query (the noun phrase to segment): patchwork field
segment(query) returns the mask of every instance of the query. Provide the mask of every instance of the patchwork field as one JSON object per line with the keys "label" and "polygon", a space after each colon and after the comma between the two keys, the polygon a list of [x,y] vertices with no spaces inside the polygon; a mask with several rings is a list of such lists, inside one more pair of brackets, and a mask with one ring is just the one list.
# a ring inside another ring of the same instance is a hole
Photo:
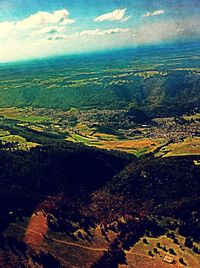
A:
{"label": "patchwork field", "polygon": [[[185,124],[175,122],[172,118],[159,119],[155,122],[159,125],[157,126],[137,124],[133,125],[131,121],[126,124],[124,129],[120,127],[124,120],[125,111],[114,112],[105,110],[101,115],[94,111],[79,111],[76,109],[71,109],[68,111],[41,109],[37,109],[29,107],[23,109],[13,107],[9,108],[0,108],[0,139],[4,142],[14,142],[18,144],[18,148],[23,149],[29,149],[38,145],[37,137],[41,140],[45,136],[82,144],[99,148],[110,150],[116,150],[133,154],[139,156],[152,152],[157,156],[170,157],[168,156],[200,155],[200,138],[191,131],[198,129],[199,114],[183,117],[187,122]],[[118,122],[116,121],[113,125],[111,118],[117,118]],[[34,133],[35,136],[29,140],[26,139]],[[173,124],[173,134],[169,133]],[[162,130],[169,127],[169,131]],[[131,131],[127,130],[130,126]]]}
{"label": "patchwork field", "polygon": [[[93,132],[92,134],[92,129],[86,129],[86,133],[85,131],[84,133],[82,128],[81,134],[74,134],[72,133],[70,137],[67,138],[68,141],[76,142],[80,142],[85,144],[89,146],[93,146],[104,149],[111,150],[116,150],[124,152],[132,153],[138,156],[139,156],[146,153],[152,152],[166,142],[165,141],[164,139],[151,139],[147,138],[139,139],[136,137],[122,137],[122,135],[117,135],[100,132],[99,133],[97,129],[93,128]],[[114,130],[111,131],[114,133]]]}
{"label": "patchwork field", "polygon": [[158,154],[158,155],[162,155],[162,153],[164,157],[174,156],[193,155],[200,155],[200,137],[188,137],[190,138],[186,138],[183,142],[177,143],[172,143],[167,146],[162,148]]}
{"label": "patchwork field", "polygon": [[117,150],[135,154],[137,156],[139,156],[146,153],[153,152],[156,148],[160,146],[164,143],[162,139],[160,140],[144,139],[132,140],[126,139],[128,140],[109,141],[103,141],[105,142],[100,141],[100,142],[96,144],[97,147],[111,150]]}

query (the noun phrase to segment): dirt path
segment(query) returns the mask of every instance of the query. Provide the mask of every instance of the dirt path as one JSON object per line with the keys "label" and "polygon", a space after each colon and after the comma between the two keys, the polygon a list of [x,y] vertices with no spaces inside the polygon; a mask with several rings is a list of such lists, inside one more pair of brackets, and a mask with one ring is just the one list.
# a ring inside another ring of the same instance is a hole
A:
{"label": "dirt path", "polygon": [[[30,224],[29,223],[29,228],[26,228],[19,226],[16,224],[12,224],[14,225],[18,228],[24,230],[25,232],[25,242],[32,245],[34,241],[39,242],[43,241],[44,237],[44,233],[45,234],[47,233],[37,231],[35,227],[32,229],[30,227],[34,225]],[[57,239],[52,238],[51,240],[56,243],[63,244],[63,245],[72,246],[88,250],[93,251],[98,251],[103,252],[108,250],[108,248],[95,248],[84,245],[81,245],[73,242],[69,242]],[[146,255],[139,254],[127,251],[124,252],[128,255],[132,255],[140,257],[145,258],[151,259],[151,257]],[[35,244],[33,245],[38,245],[39,244]],[[36,237],[36,238],[33,237],[37,236]]]}
{"label": "dirt path", "polygon": [[[32,237],[34,237],[36,234],[37,237],[38,238],[33,241],[37,240],[37,242],[43,240],[44,238],[44,233],[39,232],[33,229],[26,228],[16,225],[18,224],[12,224],[18,228],[23,230],[26,231],[25,237],[25,241],[28,245],[30,242],[32,246],[33,245],[32,240],[33,242]],[[69,242],[57,239],[52,238],[51,240],[54,242],[70,246],[73,246],[89,250],[94,251],[107,251],[107,248],[94,248],[86,246],[71,242]],[[27,233],[28,235],[28,240],[26,240],[27,238]],[[30,236],[31,238],[31,239],[29,238]]]}
{"label": "dirt path", "polygon": [[85,246],[71,242],[68,242],[56,239],[53,239],[53,241],[59,243],[69,245],[78,247],[92,251],[102,251],[100,252],[104,251],[107,251],[107,248],[94,248],[86,246]]}
{"label": "dirt path", "polygon": [[124,252],[128,255],[132,255],[141,257],[145,258],[152,259],[152,257],[142,254],[133,253],[133,252],[126,251]]}

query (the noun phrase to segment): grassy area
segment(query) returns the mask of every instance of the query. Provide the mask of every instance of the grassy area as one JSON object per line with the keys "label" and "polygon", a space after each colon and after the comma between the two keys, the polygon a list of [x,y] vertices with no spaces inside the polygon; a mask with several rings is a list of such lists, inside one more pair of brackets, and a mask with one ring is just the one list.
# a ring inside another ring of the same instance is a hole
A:
{"label": "grassy area", "polygon": [[165,141],[162,139],[151,139],[147,138],[141,139],[129,139],[131,138],[123,139],[118,137],[117,135],[95,132],[94,134],[86,137],[78,134],[71,134],[71,136],[66,139],[66,140],[74,142],[78,142],[83,143],[89,146],[93,146],[104,149],[112,150],[116,150],[120,151],[134,154],[139,157],[140,156],[147,153],[152,152],[157,148],[162,145]]}
{"label": "grassy area", "polygon": [[90,128],[83,123],[80,123],[76,125],[76,129],[81,133],[84,133],[86,135],[92,135],[92,134],[95,130],[95,128]]}
{"label": "grassy area", "polygon": [[163,155],[165,157],[175,156],[194,155],[200,155],[200,138],[198,137],[187,137],[183,142],[177,143],[172,143],[165,147],[163,147],[157,156],[159,155]]}
{"label": "grassy area", "polygon": [[30,129],[37,132],[42,133],[44,132],[44,127],[32,125],[31,125],[27,127],[29,128],[27,129]]}
{"label": "grassy area", "polygon": [[[196,254],[190,249],[184,246],[185,239],[181,236],[177,236],[178,241],[179,245],[174,243],[172,239],[169,238],[165,235],[156,238],[142,237],[138,243],[133,246],[130,251],[126,252],[127,258],[127,265],[120,266],[121,268],[130,267],[149,268],[154,267],[165,268],[172,267],[177,268],[186,267],[195,268],[199,267],[200,259],[200,255]],[[164,261],[165,256],[171,257],[174,261],[174,263],[170,264]],[[179,260],[182,257],[187,266],[182,265]],[[174,250],[175,254],[170,254],[169,250],[170,248]],[[143,243],[143,239],[147,239],[147,243]],[[150,250],[153,254],[151,257],[149,254]],[[155,247],[157,249],[157,253],[154,252]],[[160,243],[160,247],[157,246],[157,243]],[[165,246],[166,250],[163,250]]]}
{"label": "grassy area", "polygon": [[164,143],[163,139],[155,139],[143,138],[145,139],[140,139],[132,140],[132,139],[113,141],[106,141],[100,144],[98,147],[107,149],[123,151],[135,154],[137,156],[139,156],[146,153],[152,152],[158,147],[162,144]]}
{"label": "grassy area", "polygon": [[196,119],[200,119],[200,113],[197,113],[193,115],[183,116],[184,119],[189,120]]}
{"label": "grassy area", "polygon": [[18,143],[18,148],[21,150],[30,150],[28,149],[33,148],[39,145],[39,144],[34,142],[30,142],[26,141],[26,139],[18,135],[9,135],[5,136],[0,136],[0,140],[6,143],[8,142],[13,143],[11,142]]}
{"label": "grassy area", "polygon": [[[108,248],[110,243],[115,239],[116,233],[110,230],[108,232],[108,237],[110,241],[106,241],[100,230],[100,226],[98,225],[90,229],[92,236],[88,239],[82,239],[77,236],[75,240],[71,238],[64,232],[53,232],[50,228],[46,235],[55,241],[53,243],[52,240],[38,236],[30,232],[28,232],[27,228],[41,232],[44,232],[46,227],[42,218],[42,222],[37,218],[37,222],[33,216],[30,218],[23,218],[23,222],[18,218],[15,223],[11,223],[5,233],[7,235],[16,237],[20,240],[27,240],[27,236],[33,246],[34,244],[34,248],[38,250],[40,249],[51,252],[53,255],[58,256],[58,259],[62,261],[63,267],[84,267],[88,268],[103,255],[104,251]],[[80,232],[83,233],[83,229],[79,229]]]}
{"label": "grassy area", "polygon": [[78,134],[72,134],[72,136],[68,137],[66,140],[74,142],[77,142],[87,144],[88,144],[89,146],[90,142],[92,142],[92,139],[90,138],[85,137]]}
{"label": "grassy area", "polygon": [[11,132],[7,131],[0,129],[0,137],[3,137],[9,135],[10,133]]}
{"label": "grassy area", "polygon": [[194,160],[194,164],[198,166],[200,166],[200,160]]}
{"label": "grassy area", "polygon": [[6,116],[7,118],[12,119],[13,119],[25,122],[36,123],[40,123],[48,120],[48,117],[44,116],[28,116],[15,115],[11,116]]}
{"label": "grassy area", "polygon": [[119,137],[115,135],[103,133],[99,133],[97,132],[92,136],[96,137],[100,142],[101,140],[108,141],[118,141],[119,139]]}
{"label": "grassy area", "polygon": [[[83,143],[89,146],[93,146],[104,149],[113,150],[117,150],[134,154],[138,157],[142,155],[150,152],[154,152],[154,151],[165,143],[165,139],[155,139],[145,138],[141,139],[129,138],[125,139],[120,137],[116,135],[99,132],[92,133],[87,128],[87,136],[85,132],[84,136],[77,134],[73,134],[67,138],[68,141],[77,142]],[[156,153],[156,156],[170,157],[173,156],[196,155],[200,155],[200,137],[187,137],[183,142],[175,143],[171,143],[168,145],[161,148],[159,152]],[[82,131],[83,134],[83,128]]]}
{"label": "grassy area", "polygon": [[32,111],[24,109],[14,108],[1,108],[0,111],[0,116],[2,116],[5,118],[16,120],[23,122],[32,123],[39,123],[47,121],[49,118],[46,116],[42,116],[34,115]]}

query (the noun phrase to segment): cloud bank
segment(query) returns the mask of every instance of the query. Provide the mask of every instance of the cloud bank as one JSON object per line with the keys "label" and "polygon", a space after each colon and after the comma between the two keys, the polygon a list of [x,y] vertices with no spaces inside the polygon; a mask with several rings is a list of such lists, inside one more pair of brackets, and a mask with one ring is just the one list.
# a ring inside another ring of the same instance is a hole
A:
{"label": "cloud bank", "polygon": [[0,25],[0,38],[3,37],[7,37],[7,38],[15,36],[26,35],[40,35],[43,33],[47,33],[51,31],[55,31],[59,32],[65,28],[63,27],[65,27],[75,22],[75,20],[69,18],[69,14],[68,10],[64,9],[62,10],[58,10],[52,13],[40,11],[28,17],[23,20],[14,22],[1,22]]}
{"label": "cloud bank", "polygon": [[[107,21],[106,25],[102,23],[97,28],[91,17],[86,20],[90,19],[90,23],[80,25],[79,19],[71,18],[69,11],[65,9],[50,12],[40,11],[22,20],[16,21],[8,21],[0,22],[0,62],[5,61],[11,61],[23,59],[34,58],[58,55],[84,52],[125,47],[132,47],[145,44],[153,44],[166,42],[200,40],[200,24],[199,17],[195,16],[182,19],[166,19],[159,21],[153,18],[150,20],[143,20],[140,15],[137,23],[129,22],[128,27],[120,27],[121,23],[130,19],[126,15],[126,9],[117,9],[112,12],[104,14],[96,18],[95,22],[100,22]],[[143,16],[148,17],[164,14],[164,10],[156,10],[147,13]]]}

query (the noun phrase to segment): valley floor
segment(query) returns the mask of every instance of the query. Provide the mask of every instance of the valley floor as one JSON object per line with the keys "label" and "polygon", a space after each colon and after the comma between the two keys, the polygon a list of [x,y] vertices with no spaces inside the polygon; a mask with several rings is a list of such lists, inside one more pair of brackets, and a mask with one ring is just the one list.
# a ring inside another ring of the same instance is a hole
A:
{"label": "valley floor", "polygon": [[12,143],[18,149],[30,150],[30,148],[42,145],[45,138],[63,140],[110,150],[115,150],[127,152],[139,156],[149,153],[153,153],[157,156],[162,156],[166,157],[171,156],[196,155],[200,155],[200,114],[189,115],[178,118],[154,118],[150,123],[134,123],[125,110],[105,110],[101,111],[95,110],[87,110],[81,111],[74,109],[69,111],[29,108],[24,109],[12,108],[4,108],[0,110],[0,140],[6,149],[6,143]]}

